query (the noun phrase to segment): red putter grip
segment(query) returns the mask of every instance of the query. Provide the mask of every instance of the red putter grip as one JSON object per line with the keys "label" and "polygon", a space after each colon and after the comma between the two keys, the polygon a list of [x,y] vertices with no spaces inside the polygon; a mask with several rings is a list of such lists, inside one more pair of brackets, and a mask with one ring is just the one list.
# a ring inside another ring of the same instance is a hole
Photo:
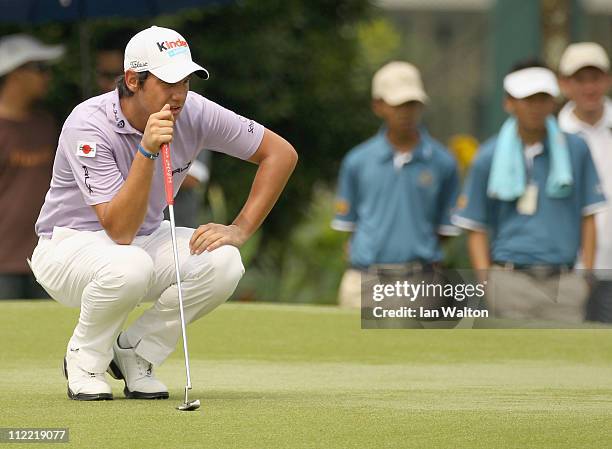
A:
{"label": "red putter grip", "polygon": [[172,172],[172,166],[170,154],[170,149],[168,144],[162,144],[161,149],[163,169],[164,183],[165,188],[166,200],[168,205],[173,205],[174,203]]}

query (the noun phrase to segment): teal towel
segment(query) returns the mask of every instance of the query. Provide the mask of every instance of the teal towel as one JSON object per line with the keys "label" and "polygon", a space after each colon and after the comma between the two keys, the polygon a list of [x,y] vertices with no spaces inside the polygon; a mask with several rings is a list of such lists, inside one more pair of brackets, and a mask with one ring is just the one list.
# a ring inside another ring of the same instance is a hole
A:
{"label": "teal towel", "polygon": [[[494,152],[491,170],[488,182],[487,193],[489,197],[505,201],[514,201],[521,197],[526,190],[527,177],[522,143],[518,131],[516,118],[510,117],[505,122],[500,131]],[[549,144],[550,160],[549,172],[546,184],[546,194],[552,198],[565,198],[571,193],[573,181],[569,151],[565,137],[559,128],[555,118],[550,115],[546,121],[546,126]]]}

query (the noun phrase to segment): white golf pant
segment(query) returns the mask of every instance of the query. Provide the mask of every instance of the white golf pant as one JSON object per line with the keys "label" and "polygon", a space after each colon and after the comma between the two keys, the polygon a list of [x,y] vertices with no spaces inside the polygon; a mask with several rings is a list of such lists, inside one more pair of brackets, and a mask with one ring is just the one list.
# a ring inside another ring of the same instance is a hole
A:
{"label": "white golf pant", "polygon": [[[66,228],[55,228],[51,239],[41,238],[33,253],[31,267],[38,281],[54,299],[63,304],[81,309],[78,323],[68,345],[69,349],[78,350],[78,364],[84,370],[95,373],[104,372],[113,357],[112,345],[124,326],[127,316],[141,301],[150,299],[155,302],[125,331],[128,340],[139,356],[158,366],[173,352],[181,336],[181,325],[170,226],[165,220],[157,231],[148,236],[137,236],[130,245],[118,245],[109,238],[105,231],[78,231]],[[194,230],[180,227],[176,229],[185,317],[187,323],[193,322],[226,301],[233,292],[244,272],[239,250],[232,246],[223,246],[213,251],[195,255],[190,255],[189,242]]]}

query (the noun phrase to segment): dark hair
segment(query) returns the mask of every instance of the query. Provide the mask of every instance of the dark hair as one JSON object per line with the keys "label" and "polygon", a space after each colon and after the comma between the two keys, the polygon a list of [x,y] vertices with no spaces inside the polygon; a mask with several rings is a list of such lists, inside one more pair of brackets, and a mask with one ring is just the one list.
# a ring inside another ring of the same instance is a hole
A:
{"label": "dark hair", "polygon": [[[130,97],[134,95],[134,92],[131,91],[126,84],[125,79],[125,75],[121,75],[117,80],[117,86],[119,98]],[[144,71],[142,72],[137,72],[138,80],[138,86],[141,87],[143,86],[145,81],[149,75],[149,71]]]}
{"label": "dark hair", "polygon": [[508,74],[519,71],[525,69],[533,67],[549,68],[544,62],[536,58],[530,58],[528,59],[524,59],[516,62],[507,73]]}

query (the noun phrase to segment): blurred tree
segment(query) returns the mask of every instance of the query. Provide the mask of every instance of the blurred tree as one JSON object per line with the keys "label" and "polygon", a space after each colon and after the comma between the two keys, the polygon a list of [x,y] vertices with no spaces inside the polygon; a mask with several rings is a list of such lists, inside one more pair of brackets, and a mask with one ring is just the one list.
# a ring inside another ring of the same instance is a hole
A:
{"label": "blurred tree", "polygon": [[[312,187],[317,180],[333,181],[344,153],[374,130],[377,125],[369,113],[369,85],[355,83],[354,68],[358,56],[357,25],[369,12],[369,2],[365,0],[288,0],[284,2],[247,0],[233,5],[187,18],[179,29],[188,37],[197,59],[211,71],[211,80],[192,86],[209,98],[256,120],[287,138],[297,149],[301,158],[299,165],[279,203],[266,222],[264,240],[286,234],[303,215],[312,194]],[[231,158],[216,157],[211,182],[220,184],[225,192],[230,219],[237,213],[247,195],[255,168]]]}
{"label": "blurred tree", "polygon": [[[301,303],[335,304],[337,300],[337,291],[346,263],[343,253],[348,234],[331,229],[330,223],[334,215],[334,191],[321,184],[317,184],[313,190],[312,200],[309,204],[304,217],[292,230],[290,234],[270,242],[258,259],[256,264],[248,270],[239,285],[235,296],[240,300],[246,301],[255,300]],[[253,254],[251,240],[241,251],[244,260]],[[274,255],[283,254],[280,265]]]}
{"label": "blurred tree", "polygon": [[358,35],[362,56],[362,61],[369,69],[372,74],[379,68],[386,63],[392,58],[401,58],[401,36],[392,23],[387,19],[383,17],[378,17],[370,21],[361,23],[358,28]]}

